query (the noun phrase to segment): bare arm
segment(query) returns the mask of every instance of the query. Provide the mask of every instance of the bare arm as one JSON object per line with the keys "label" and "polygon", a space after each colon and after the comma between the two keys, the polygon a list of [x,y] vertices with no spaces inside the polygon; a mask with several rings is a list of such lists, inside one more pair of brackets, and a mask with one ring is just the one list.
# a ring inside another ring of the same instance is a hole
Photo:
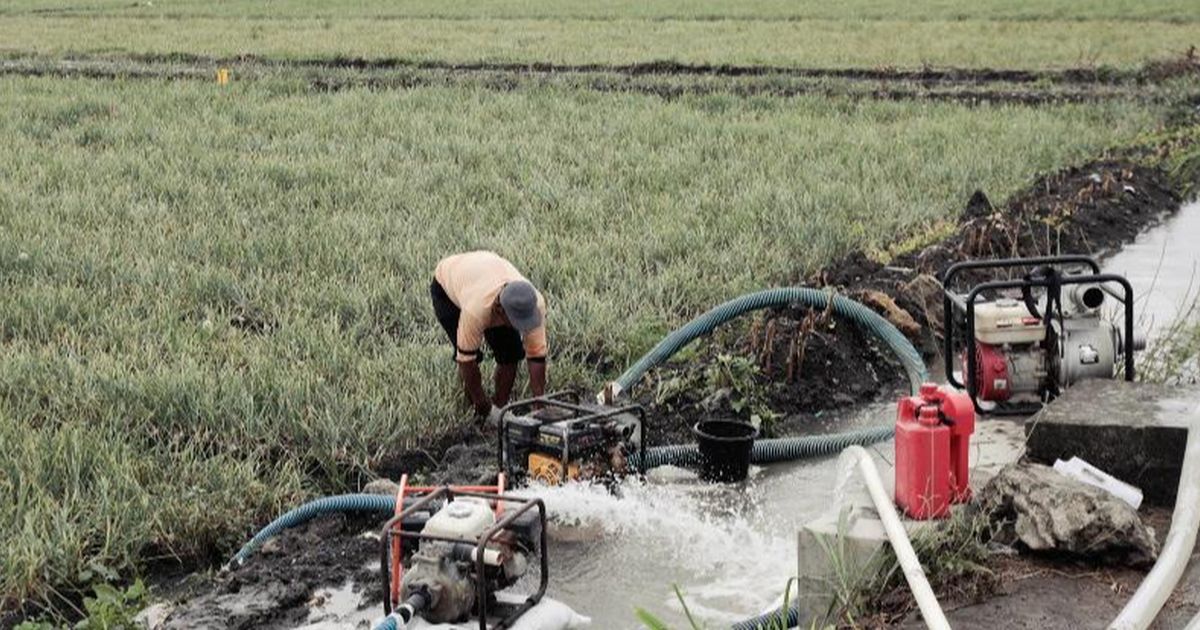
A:
{"label": "bare arm", "polygon": [[545,360],[531,360],[527,362],[532,393],[534,397],[540,397],[545,395],[545,389],[547,378],[547,366]]}
{"label": "bare arm", "polygon": [[482,416],[488,414],[492,406],[483,388],[481,372],[477,361],[463,362],[459,361],[458,366],[458,372],[467,395],[476,413]]}

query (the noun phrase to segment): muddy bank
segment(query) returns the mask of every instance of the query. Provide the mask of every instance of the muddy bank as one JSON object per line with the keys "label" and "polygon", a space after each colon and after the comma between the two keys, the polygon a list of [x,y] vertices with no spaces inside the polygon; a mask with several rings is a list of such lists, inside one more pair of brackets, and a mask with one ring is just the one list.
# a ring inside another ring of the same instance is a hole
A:
{"label": "muddy bank", "polygon": [[807,69],[760,67],[700,66],[662,62],[628,65],[578,65],[421,62],[395,59],[316,59],[278,60],[255,57],[218,58],[188,55],[75,56],[61,59],[35,56],[11,55],[0,63],[0,75],[126,80],[210,81],[217,67],[231,67],[235,81],[282,80],[293,82],[292,89],[331,92],[354,89],[405,90],[426,87],[462,86],[497,91],[510,91],[551,87],[606,92],[641,94],[666,99],[709,95],[793,97],[803,95],[879,100],[923,100],[971,105],[1000,104],[1035,106],[1047,104],[1126,100],[1145,102],[1170,102],[1178,99],[1172,79],[1183,76],[1200,77],[1200,62],[1187,58],[1157,62],[1136,73],[1109,73],[1087,68],[1057,71],[943,69],[898,70],[884,69]]}
{"label": "muddy bank", "polygon": [[1160,60],[1152,60],[1139,69],[1124,70],[1090,66],[1060,69],[1029,70],[1025,69],[942,67],[926,66],[919,68],[816,68],[762,65],[696,64],[662,60],[625,64],[584,63],[580,64],[493,62],[456,62],[383,57],[375,58],[337,56],[300,58],[274,58],[255,55],[243,55],[222,57],[187,53],[104,55],[100,56],[68,55],[67,60],[100,59],[149,63],[182,63],[204,65],[265,65],[275,67],[378,69],[406,68],[460,72],[502,72],[528,74],[604,73],[634,76],[653,75],[702,75],[732,77],[777,75],[812,78],[829,78],[871,81],[894,81],[965,84],[998,82],[1031,83],[1111,84],[1129,81],[1153,81],[1200,72],[1200,61],[1194,48]]}
{"label": "muddy bank", "polygon": [[378,606],[378,616],[382,616],[383,589],[378,570],[379,538],[375,533],[382,524],[370,519],[330,516],[315,520],[303,527],[286,532],[260,549],[247,564],[235,571],[220,573],[211,577],[189,577],[177,582],[164,581],[155,589],[173,600],[161,629],[217,628],[234,630],[294,628],[305,625],[310,607],[319,604],[312,599],[319,588],[338,586],[352,582],[363,605]]}
{"label": "muddy bank", "polygon": [[[927,354],[935,351],[941,328],[941,289],[936,277],[949,265],[963,260],[1048,255],[1067,253],[1106,256],[1179,208],[1182,201],[1175,184],[1162,169],[1145,166],[1130,158],[1110,158],[1064,169],[1036,179],[1031,186],[1002,206],[996,207],[981,190],[972,195],[949,236],[913,252],[904,253],[885,263],[857,251],[821,271],[808,281],[836,288],[874,305],[902,329],[914,330],[913,323],[923,332],[913,338]],[[899,310],[888,308],[889,299]]]}
{"label": "muddy bank", "polygon": [[[1102,256],[1131,241],[1139,232],[1177,210],[1181,201],[1166,173],[1126,159],[1102,159],[1037,178],[1030,187],[1000,207],[994,206],[981,191],[971,196],[947,237],[885,262],[856,251],[798,283],[827,287],[871,306],[905,333],[932,363],[936,359],[941,339],[941,288],[936,276],[950,264],[971,259],[1081,253]],[[784,309],[764,314],[714,339],[695,357],[672,363],[651,374],[639,390],[639,401],[651,409],[662,433],[682,441],[689,438],[687,426],[701,416],[748,417],[765,408],[779,416],[779,421],[768,425],[769,436],[802,432],[820,413],[902,391],[905,386],[901,370],[877,341],[823,313]],[[730,355],[754,358],[757,399],[706,376]],[[675,386],[682,381],[692,387]]]}

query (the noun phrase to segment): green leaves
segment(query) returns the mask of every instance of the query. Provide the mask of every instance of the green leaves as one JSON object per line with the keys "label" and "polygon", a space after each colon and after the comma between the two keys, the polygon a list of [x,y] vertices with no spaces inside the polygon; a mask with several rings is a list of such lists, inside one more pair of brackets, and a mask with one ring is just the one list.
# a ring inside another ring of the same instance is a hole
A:
{"label": "green leaves", "polygon": [[[84,617],[73,625],[74,630],[134,630],[139,627],[134,618],[145,606],[148,591],[142,580],[138,579],[124,589],[104,581],[98,581],[92,585],[93,596],[84,598],[83,609]],[[63,626],[59,622],[50,620],[25,621],[17,626],[14,630],[52,630]]]}
{"label": "green leaves", "polygon": [[141,610],[148,591],[139,578],[123,591],[107,583],[97,583],[94,587],[95,596],[84,600],[84,607],[88,616],[75,625],[75,630],[131,630],[136,627],[134,617]]}

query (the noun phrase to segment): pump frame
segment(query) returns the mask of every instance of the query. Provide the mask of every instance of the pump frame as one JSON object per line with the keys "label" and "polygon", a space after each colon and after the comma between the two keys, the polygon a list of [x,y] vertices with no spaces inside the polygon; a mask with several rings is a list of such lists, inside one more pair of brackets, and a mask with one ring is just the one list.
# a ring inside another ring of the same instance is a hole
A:
{"label": "pump frame", "polygon": [[[505,473],[511,472],[506,445],[507,437],[507,423],[510,416],[527,415],[537,407],[550,407],[572,412],[573,416],[550,419],[543,419],[530,415],[535,420],[540,422],[539,426],[564,422],[574,423],[581,422],[591,422],[625,414],[632,414],[636,416],[640,438],[638,446],[639,455],[637,471],[640,476],[646,473],[646,445],[649,440],[649,435],[645,410],[641,405],[633,404],[610,408],[602,408],[588,407],[581,404],[581,395],[578,391],[568,390],[514,402],[504,407],[501,412],[497,434],[497,462],[499,470]],[[569,481],[569,466],[564,462],[561,482]],[[567,442],[564,446],[564,455],[569,461],[570,453],[570,446]]]}
{"label": "pump frame", "polygon": [[[522,497],[504,493],[504,476],[501,472],[496,486],[407,486],[407,475],[402,476],[398,493],[396,514],[383,525],[381,537],[380,569],[384,585],[384,614],[390,615],[394,607],[399,605],[403,575],[403,540],[427,540],[461,544],[466,541],[456,538],[404,531],[401,526],[405,519],[439,500],[446,504],[458,497],[473,497],[491,501],[498,519],[496,523],[482,534],[475,545],[475,571],[476,609],[480,630],[504,630],[541,601],[548,587],[549,569],[547,550],[547,523],[546,508],[542,499]],[[539,546],[540,578],[538,589],[511,612],[490,628],[487,623],[489,603],[484,558],[484,551],[497,535],[506,530],[518,517],[536,508],[540,519]],[[405,508],[403,497],[409,494],[422,496]],[[515,509],[506,510],[506,505]]]}
{"label": "pump frame", "polygon": [[[1093,257],[1082,255],[1062,255],[1027,258],[1010,258],[961,262],[952,265],[942,274],[941,283],[943,288],[944,368],[947,382],[968,392],[977,413],[987,413],[980,405],[977,396],[976,361],[966,361],[966,383],[959,382],[954,373],[956,352],[955,329],[956,313],[965,315],[965,327],[973,345],[975,341],[975,306],[980,295],[984,292],[1038,287],[1049,288],[1051,283],[1042,279],[1001,280],[984,282],[971,287],[965,295],[953,292],[951,283],[961,272],[1038,266],[1087,265],[1093,273],[1076,275],[1059,275],[1058,286],[1094,284],[1122,303],[1124,312],[1124,379],[1132,382],[1136,376],[1132,346],[1134,335],[1134,311],[1133,288],[1129,281],[1121,275],[1101,273],[1100,265]],[[1118,295],[1105,283],[1117,283],[1122,289],[1122,295]],[[1044,318],[1052,317],[1052,313],[1045,313]],[[1030,410],[1020,408],[1017,414]]]}

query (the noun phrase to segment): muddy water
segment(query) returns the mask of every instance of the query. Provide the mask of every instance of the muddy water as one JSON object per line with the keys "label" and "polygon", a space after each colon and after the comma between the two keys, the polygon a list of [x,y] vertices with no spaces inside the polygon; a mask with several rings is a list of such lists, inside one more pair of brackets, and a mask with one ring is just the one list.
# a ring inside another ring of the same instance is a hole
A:
{"label": "muddy water", "polygon": [[1200,290],[1200,202],[1194,202],[1181,208],[1177,213],[1161,224],[1143,233],[1132,243],[1105,261],[1103,267],[1106,272],[1122,274],[1130,280],[1135,292],[1136,314],[1139,326],[1151,341],[1189,309]]}

